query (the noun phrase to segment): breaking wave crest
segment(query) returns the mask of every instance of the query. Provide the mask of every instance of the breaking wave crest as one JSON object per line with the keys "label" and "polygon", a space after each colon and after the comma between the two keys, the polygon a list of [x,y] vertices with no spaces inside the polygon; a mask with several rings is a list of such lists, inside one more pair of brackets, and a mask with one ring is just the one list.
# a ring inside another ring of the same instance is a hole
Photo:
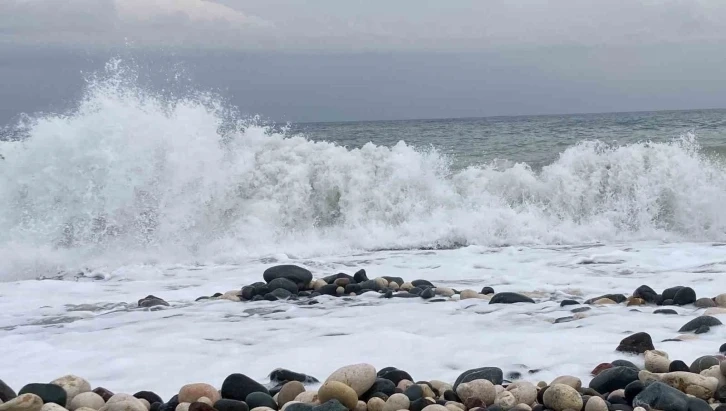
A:
{"label": "breaking wave crest", "polygon": [[91,79],[79,107],[67,114],[30,116],[20,125],[26,137],[0,143],[0,255],[0,279],[29,277],[92,265],[112,265],[152,262],[222,262],[283,252],[298,256],[343,253],[362,250],[514,244],[567,244],[602,241],[667,240],[712,241],[726,239],[726,171],[719,160],[704,156],[693,134],[669,143],[642,143],[620,146],[586,140],[563,151],[557,160],[537,171],[525,164],[492,163],[453,171],[449,159],[432,148],[420,149],[401,142],[389,148],[370,143],[356,150],[325,142],[317,142],[240,117],[211,93],[188,93],[180,97],[158,94],[141,88],[116,60],[108,63],[107,71]]}

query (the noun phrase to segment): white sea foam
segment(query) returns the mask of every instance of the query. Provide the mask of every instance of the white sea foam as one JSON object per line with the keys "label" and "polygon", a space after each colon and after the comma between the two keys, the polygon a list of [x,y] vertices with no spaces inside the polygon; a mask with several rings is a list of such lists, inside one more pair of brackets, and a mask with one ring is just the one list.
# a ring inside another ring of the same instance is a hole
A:
{"label": "white sea foam", "polygon": [[[323,379],[341,365],[369,362],[377,367],[396,366],[409,371],[416,380],[439,379],[451,382],[464,370],[482,366],[499,366],[506,372],[519,371],[527,381],[549,381],[560,375],[576,375],[587,385],[590,371],[599,363],[625,358],[643,366],[641,357],[614,352],[620,340],[631,333],[643,331],[651,333],[656,347],[689,364],[701,355],[715,354],[726,339],[726,326],[718,326],[690,341],[661,342],[679,336],[677,329],[704,311],[691,307],[673,307],[680,315],[669,316],[651,313],[658,307],[599,306],[586,312],[584,319],[553,325],[555,319],[572,315],[571,307],[560,308],[558,302],[565,298],[585,299],[609,292],[629,293],[645,282],[660,291],[669,286],[688,284],[702,297],[726,291],[724,247],[693,243],[664,244],[649,242],[594,247],[516,247],[494,248],[473,246],[452,250],[428,251],[382,251],[349,256],[290,259],[280,255],[276,261],[249,261],[242,265],[192,266],[129,266],[106,273],[106,281],[25,281],[0,284],[0,346],[5,357],[13,359],[3,369],[2,379],[17,389],[29,382],[44,382],[72,372],[89,379],[93,385],[129,393],[148,388],[168,398],[185,383],[207,382],[219,387],[228,374],[239,371],[261,381],[274,368],[285,367]],[[539,304],[493,305],[477,300],[426,303],[420,299],[382,299],[365,295],[349,300],[321,297],[321,305],[303,306],[282,302],[237,303],[228,301],[192,302],[197,297],[233,289],[260,280],[263,269],[276,263],[294,263],[310,267],[316,276],[365,267],[370,276],[391,275],[408,279],[421,278],[460,289],[493,286],[496,291],[537,291]],[[167,300],[172,306],[160,311],[127,309],[150,292]]]}
{"label": "white sea foam", "polygon": [[332,255],[363,250],[514,244],[562,244],[642,240],[704,241],[725,239],[726,173],[721,165],[701,155],[694,135],[670,143],[611,146],[598,142],[583,142],[565,150],[557,161],[536,172],[523,163],[505,167],[484,164],[455,172],[448,167],[450,160],[433,149],[421,150],[401,142],[391,148],[369,144],[357,150],[273,131],[252,120],[241,120],[216,97],[203,93],[186,93],[184,97],[163,96],[138,87],[133,71],[113,60],[102,75],[92,78],[78,109],[68,114],[39,116],[26,122],[27,139],[0,143],[0,182],[0,278],[11,279],[53,275],[59,271],[116,267],[142,262],[179,263],[210,262],[225,263],[278,253],[301,256]]}

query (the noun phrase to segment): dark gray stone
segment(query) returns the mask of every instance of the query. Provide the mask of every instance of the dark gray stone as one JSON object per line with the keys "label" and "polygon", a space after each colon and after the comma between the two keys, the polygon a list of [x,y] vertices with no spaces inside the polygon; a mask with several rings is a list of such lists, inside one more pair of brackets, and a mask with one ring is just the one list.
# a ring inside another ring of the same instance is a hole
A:
{"label": "dark gray stone", "polygon": [[535,301],[529,297],[517,293],[509,292],[503,292],[494,295],[490,300],[489,304],[502,304],[525,303],[535,303]]}
{"label": "dark gray stone", "polygon": [[427,288],[421,292],[420,297],[424,299],[429,299],[434,297],[435,295],[435,289],[433,288]]}
{"label": "dark gray stone", "polygon": [[148,308],[156,306],[170,306],[167,302],[160,298],[152,295],[149,295],[137,301],[139,307]]}
{"label": "dark gray stone", "polygon": [[236,373],[228,376],[224,381],[221,388],[221,394],[222,398],[244,401],[250,393],[257,392],[261,392],[269,395],[267,388],[243,374]]}
{"label": "dark gray stone", "polygon": [[695,318],[687,323],[679,329],[679,332],[686,332],[695,331],[699,329],[700,327],[705,326],[711,327],[712,326],[722,325],[722,322],[716,318],[711,316],[707,316],[703,315]]}
{"label": "dark gray stone", "polygon": [[652,339],[650,335],[644,332],[640,332],[629,336],[622,340],[619,345],[616,349],[616,351],[621,352],[633,353],[637,354],[641,354],[648,350],[651,350],[655,349],[653,345]]}
{"label": "dark gray stone", "polygon": [[378,393],[382,393],[388,396],[394,395],[396,389],[396,385],[390,380],[385,378],[378,377],[372,387],[365,393],[360,397],[365,401],[371,398],[374,394]]}
{"label": "dark gray stone", "polygon": [[709,368],[715,365],[719,365],[720,361],[714,356],[706,355],[708,356],[702,356],[693,361],[693,362],[689,368],[690,372],[700,374],[700,372]]}
{"label": "dark gray stone", "polygon": [[658,309],[653,312],[655,314],[674,315],[678,315],[678,312],[672,309]]}
{"label": "dark gray stone", "polygon": [[410,401],[415,401],[419,399],[423,398],[423,390],[420,385],[414,384],[404,390],[403,394],[407,396],[408,397]]}
{"label": "dark gray stone", "polygon": [[311,409],[314,411],[348,411],[347,407],[346,407],[336,399],[332,399],[320,405],[316,406]]}
{"label": "dark gray stone", "polygon": [[27,394],[34,394],[38,396],[42,399],[44,404],[50,403],[54,403],[65,407],[67,400],[67,394],[65,390],[58,385],[42,383],[31,383],[23,387],[18,393],[18,395]]}
{"label": "dark gray stone", "polygon": [[424,288],[434,288],[434,285],[430,282],[426,280],[424,280],[418,279],[420,280],[415,280],[410,283],[415,287]]}
{"label": "dark gray stone", "polygon": [[711,328],[707,325],[701,325],[701,326],[693,332],[696,334],[703,334],[709,332]]}
{"label": "dark gray stone", "polygon": [[581,304],[577,301],[569,299],[568,299],[561,301],[560,306],[561,307],[563,307],[571,305],[577,305]]}
{"label": "dark gray stone", "polygon": [[285,278],[295,283],[301,289],[308,285],[313,279],[312,273],[307,269],[294,265],[279,265],[277,266],[271,267],[265,270],[263,274],[263,279],[268,283],[277,278]]}
{"label": "dark gray stone", "polygon": [[685,287],[682,286],[675,286],[677,287],[672,287],[667,289],[663,291],[662,295],[663,301],[669,300],[673,300],[678,291],[679,291]]}
{"label": "dark gray stone", "polygon": [[638,371],[629,367],[617,366],[603,371],[592,379],[589,385],[589,387],[601,394],[608,393],[619,389],[623,389],[632,382],[638,380]]}
{"label": "dark gray stone", "polygon": [[236,400],[226,399],[221,399],[214,403],[214,408],[218,411],[249,411],[249,406],[245,402]]}
{"label": "dark gray stone", "polygon": [[361,269],[354,274],[353,278],[356,283],[360,283],[366,281],[370,280],[369,279],[365,270]]}
{"label": "dark gray stone", "polygon": [[319,380],[312,376],[282,368],[277,368],[271,372],[268,376],[271,382],[280,383],[284,383],[292,381],[296,381],[300,382],[304,384],[314,384],[319,382]]}
{"label": "dark gray stone", "polygon": [[493,288],[488,286],[484,286],[486,287],[483,287],[480,293],[484,295],[494,294],[495,292]]}
{"label": "dark gray stone", "polygon": [[648,303],[653,304],[657,304],[658,300],[658,294],[650,287],[646,285],[642,285],[636,289],[633,294],[633,297],[640,298]]}
{"label": "dark gray stone", "polygon": [[[286,411],[311,411],[314,409],[314,405],[310,404],[302,403],[293,403],[295,404],[291,404],[286,407]],[[218,411],[222,411],[224,410],[220,410]]]}
{"label": "dark gray stone", "polygon": [[699,398],[691,397],[687,397],[688,411],[714,411],[707,402]]}
{"label": "dark gray stone", "polygon": [[278,406],[272,397],[268,393],[260,392],[253,392],[248,394],[246,398],[245,403],[252,409],[259,407],[268,407],[274,410],[278,410]]}
{"label": "dark gray stone", "polygon": [[669,372],[674,372],[679,371],[690,372],[690,368],[689,367],[684,361],[680,360],[675,360],[670,363],[669,368]]}
{"label": "dark gray stone", "polygon": [[680,391],[661,382],[652,382],[643,389],[633,400],[633,406],[640,406],[649,409],[657,409],[663,411],[688,411],[688,403],[686,395]]}
{"label": "dark gray stone", "polygon": [[619,359],[611,362],[611,364],[615,367],[627,367],[640,371],[640,368],[633,363],[627,360]]}
{"label": "dark gray stone", "polygon": [[399,286],[403,285],[405,281],[400,277],[385,276],[381,277],[383,278],[390,283],[391,282],[396,282]]}
{"label": "dark gray stone", "polygon": [[646,387],[641,381],[637,380],[630,383],[625,387],[624,392],[624,397],[626,401],[629,405],[632,405],[633,399]]}
{"label": "dark gray stone", "polygon": [[12,399],[16,398],[17,395],[12,388],[9,387],[4,381],[0,380],[0,398],[3,402],[7,402]]}
{"label": "dark gray stone", "polygon": [[479,379],[483,379],[488,380],[495,385],[500,385],[503,381],[503,371],[497,367],[483,367],[481,368],[471,369],[464,372],[457,378],[453,387],[455,392],[459,384]]}
{"label": "dark gray stone", "polygon": [[134,394],[133,395],[135,398],[144,399],[149,402],[149,404],[159,403],[163,403],[164,402],[160,396],[153,392],[149,391],[141,391]]}
{"label": "dark gray stone", "polygon": [[387,379],[393,382],[393,384],[397,386],[401,380],[405,380],[414,381],[410,374],[405,371],[398,369],[394,367],[387,367],[378,371],[377,376],[381,378]]}
{"label": "dark gray stone", "polygon": [[285,289],[281,288],[276,288],[278,289],[273,290],[265,295],[264,298],[269,301],[284,300],[291,298],[293,295],[291,292]]}
{"label": "dark gray stone", "polygon": [[697,299],[696,293],[692,288],[688,287],[684,287],[677,291],[673,299],[675,305],[681,306],[695,303]]}
{"label": "dark gray stone", "polygon": [[276,278],[269,282],[268,287],[271,293],[272,292],[277,289],[282,289],[286,290],[292,294],[296,294],[299,290],[297,284],[289,279],[283,278]]}

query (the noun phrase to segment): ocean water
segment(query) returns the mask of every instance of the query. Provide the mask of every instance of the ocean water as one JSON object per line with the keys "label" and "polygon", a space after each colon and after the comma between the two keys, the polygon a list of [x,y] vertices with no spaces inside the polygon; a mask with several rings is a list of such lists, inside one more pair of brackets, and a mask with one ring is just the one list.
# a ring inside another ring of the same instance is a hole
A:
{"label": "ocean water", "polygon": [[[5,126],[0,147],[0,340],[4,352],[15,361],[1,378],[15,387],[73,372],[119,393],[151,388],[168,397],[185,382],[206,381],[218,386],[230,372],[242,372],[261,380],[275,367],[286,367],[322,378],[342,365],[359,362],[408,369],[416,379],[453,379],[466,369],[493,364],[509,371],[542,370],[528,379],[547,380],[566,373],[587,379],[596,364],[616,359],[615,346],[631,332],[650,331],[657,347],[686,362],[716,351],[726,337],[723,327],[684,342],[659,342],[678,335],[677,329],[702,311],[683,306],[677,316],[655,316],[652,307],[594,307],[571,322],[553,325],[554,319],[574,315],[557,304],[563,298],[583,299],[610,292],[630,293],[642,283],[659,290],[676,285],[691,285],[701,297],[726,292],[726,170],[722,156],[726,142],[725,110],[473,119],[278,125],[241,117],[217,95],[193,89],[176,96],[139,87],[133,70],[113,59],[105,71],[90,77],[82,100],[67,113],[24,116],[22,122]],[[283,302],[237,303],[226,301],[195,303],[196,297],[235,289],[260,279],[265,268],[280,263],[300,264],[319,276],[365,268],[371,276],[396,275],[454,287],[534,293],[537,305],[490,306],[484,301],[393,301],[367,297],[352,300],[326,299],[311,307]],[[151,293],[170,301],[172,307],[156,311],[135,309],[135,301]]]}

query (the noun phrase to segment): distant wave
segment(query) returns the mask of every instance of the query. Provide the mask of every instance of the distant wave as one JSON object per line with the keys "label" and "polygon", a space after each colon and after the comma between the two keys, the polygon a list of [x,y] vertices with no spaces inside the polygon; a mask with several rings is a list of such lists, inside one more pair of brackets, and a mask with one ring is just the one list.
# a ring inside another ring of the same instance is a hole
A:
{"label": "distant wave", "polygon": [[537,171],[525,164],[501,162],[452,171],[449,159],[433,149],[421,150],[401,142],[391,148],[369,144],[353,151],[332,143],[312,141],[238,117],[216,96],[200,92],[177,98],[163,97],[137,86],[120,61],[110,61],[105,72],[91,79],[77,109],[68,114],[31,117],[22,124],[24,138],[0,142],[0,199],[0,278],[26,278],[89,265],[105,266],[152,262],[222,262],[277,253],[299,256],[344,253],[363,250],[514,244],[566,244],[601,241],[662,240],[726,240],[726,170],[718,160],[703,154],[693,134],[668,143],[642,143],[620,146],[586,140],[563,151],[557,160]]}

